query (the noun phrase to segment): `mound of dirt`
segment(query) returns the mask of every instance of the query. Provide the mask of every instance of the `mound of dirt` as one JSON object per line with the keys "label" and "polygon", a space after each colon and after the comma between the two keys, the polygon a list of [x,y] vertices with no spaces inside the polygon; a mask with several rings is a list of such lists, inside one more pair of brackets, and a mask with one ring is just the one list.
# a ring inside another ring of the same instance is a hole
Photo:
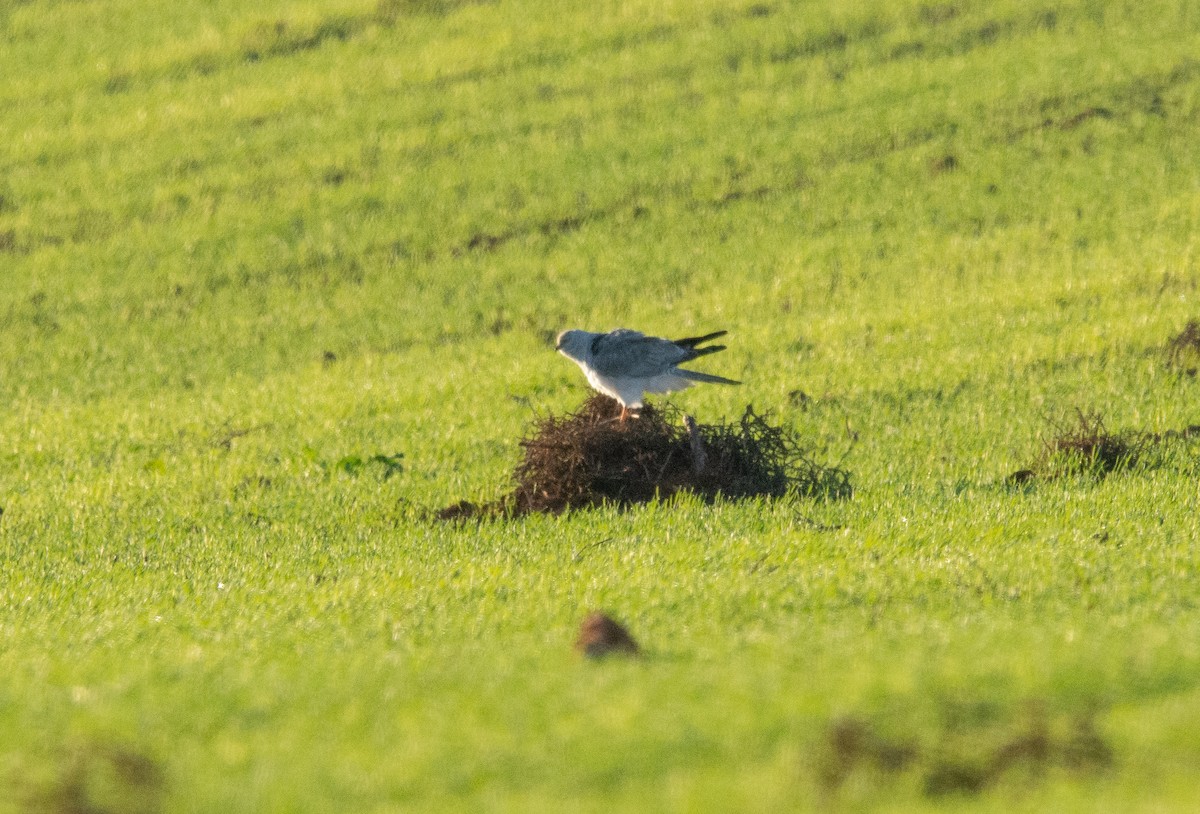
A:
{"label": "mound of dirt", "polygon": [[619,404],[606,396],[594,395],[576,412],[563,417],[549,416],[536,423],[533,434],[521,441],[525,456],[514,472],[514,492],[496,504],[457,503],[438,512],[438,518],[449,520],[535,512],[554,513],[608,504],[625,505],[661,500],[685,489],[707,500],[723,498],[781,497],[790,493],[838,498],[851,494],[849,475],[843,470],[818,464],[791,430],[772,424],[748,406],[738,422],[702,426],[675,411],[644,407],[638,416],[621,421]]}
{"label": "mound of dirt", "polygon": [[628,630],[620,623],[603,612],[593,611],[587,615],[581,624],[578,637],[575,644],[576,651],[590,658],[600,658],[614,654],[634,656],[640,655],[640,648]]}

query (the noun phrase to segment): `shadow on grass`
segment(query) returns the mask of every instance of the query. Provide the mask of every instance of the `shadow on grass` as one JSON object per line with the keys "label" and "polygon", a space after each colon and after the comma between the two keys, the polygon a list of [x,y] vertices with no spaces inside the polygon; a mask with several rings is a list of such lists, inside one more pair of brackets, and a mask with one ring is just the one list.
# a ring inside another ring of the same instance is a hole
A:
{"label": "shadow on grass", "polygon": [[1168,368],[1182,375],[1195,377],[1200,366],[1200,321],[1191,320],[1180,333],[1171,339],[1168,343],[1165,350],[1165,360]]}
{"label": "shadow on grass", "polygon": [[107,742],[89,742],[66,751],[52,774],[40,781],[26,780],[25,811],[43,814],[157,814],[163,810],[165,787],[165,775],[159,764],[145,754],[125,745]]}
{"label": "shadow on grass", "polygon": [[1113,750],[1096,728],[1094,712],[1068,716],[1050,717],[1042,703],[1029,703],[1023,720],[1016,724],[944,729],[925,739],[885,737],[870,722],[851,716],[830,721],[816,749],[817,780],[825,796],[834,796],[853,774],[870,773],[881,782],[890,776],[916,772],[922,792],[932,798],[955,794],[979,794],[1011,775],[1034,779],[1053,769],[1075,772],[1094,772],[1108,768],[1114,760]]}

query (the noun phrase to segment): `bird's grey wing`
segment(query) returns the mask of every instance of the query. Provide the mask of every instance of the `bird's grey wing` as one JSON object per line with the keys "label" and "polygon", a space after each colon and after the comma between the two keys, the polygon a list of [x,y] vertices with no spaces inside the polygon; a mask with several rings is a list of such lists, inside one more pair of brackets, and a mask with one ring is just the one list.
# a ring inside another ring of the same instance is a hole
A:
{"label": "bird's grey wing", "polygon": [[676,345],[668,340],[656,337],[649,337],[636,331],[618,330],[597,338],[593,343],[591,365],[600,375],[639,378],[644,378],[660,375],[689,357],[689,351]]}
{"label": "bird's grey wing", "polygon": [[619,328],[606,333],[595,335],[591,345],[591,351],[593,355],[610,350],[632,340],[646,338],[642,332],[630,329]]}

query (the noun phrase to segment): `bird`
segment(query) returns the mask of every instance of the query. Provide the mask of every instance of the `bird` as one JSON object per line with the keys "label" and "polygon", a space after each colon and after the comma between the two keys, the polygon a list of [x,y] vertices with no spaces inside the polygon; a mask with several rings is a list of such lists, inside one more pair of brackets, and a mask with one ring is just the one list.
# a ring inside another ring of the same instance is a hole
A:
{"label": "bird", "polygon": [[619,420],[624,421],[630,410],[642,408],[644,393],[666,393],[690,387],[694,381],[735,385],[741,382],[711,374],[679,368],[680,364],[726,349],[724,345],[699,346],[727,334],[724,330],[700,336],[674,340],[651,336],[635,330],[621,328],[607,333],[597,333],[576,329],[563,331],[556,339],[556,350],[579,365],[594,389],[617,400],[622,409]]}

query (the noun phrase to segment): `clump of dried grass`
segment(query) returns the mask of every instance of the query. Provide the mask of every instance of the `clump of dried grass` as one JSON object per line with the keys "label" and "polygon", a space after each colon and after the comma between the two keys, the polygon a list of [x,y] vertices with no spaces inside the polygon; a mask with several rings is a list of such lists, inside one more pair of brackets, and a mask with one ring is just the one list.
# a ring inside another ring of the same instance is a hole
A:
{"label": "clump of dried grass", "polygon": [[1132,429],[1115,432],[1108,431],[1102,416],[1096,412],[1077,409],[1072,418],[1061,420],[1047,419],[1048,430],[1041,440],[1041,449],[1035,460],[1026,467],[1010,474],[1004,481],[1011,486],[1028,484],[1034,481],[1077,476],[1102,477],[1127,470],[1148,469],[1194,460],[1194,452],[1188,448],[1200,434],[1200,425],[1189,425],[1183,429],[1154,433]]}
{"label": "clump of dried grass", "polygon": [[1144,458],[1154,439],[1146,433],[1133,430],[1116,433],[1109,432],[1100,413],[1076,410],[1075,421],[1050,422],[1052,433],[1044,439],[1041,455],[1032,468],[1043,477],[1057,477],[1081,474],[1105,475],[1135,466]]}
{"label": "clump of dried grass", "polygon": [[595,395],[577,411],[565,416],[548,416],[537,423],[531,436],[521,441],[525,456],[514,472],[515,490],[499,503],[478,505],[460,501],[438,513],[441,520],[541,512],[554,513],[609,504],[622,506],[664,499],[685,490],[708,500],[718,498],[782,497],[790,493],[837,498],[851,494],[849,475],[843,470],[817,463],[792,430],[773,424],[748,406],[739,421],[701,426],[675,411],[645,407],[638,416],[621,421],[619,404],[605,396]]}

